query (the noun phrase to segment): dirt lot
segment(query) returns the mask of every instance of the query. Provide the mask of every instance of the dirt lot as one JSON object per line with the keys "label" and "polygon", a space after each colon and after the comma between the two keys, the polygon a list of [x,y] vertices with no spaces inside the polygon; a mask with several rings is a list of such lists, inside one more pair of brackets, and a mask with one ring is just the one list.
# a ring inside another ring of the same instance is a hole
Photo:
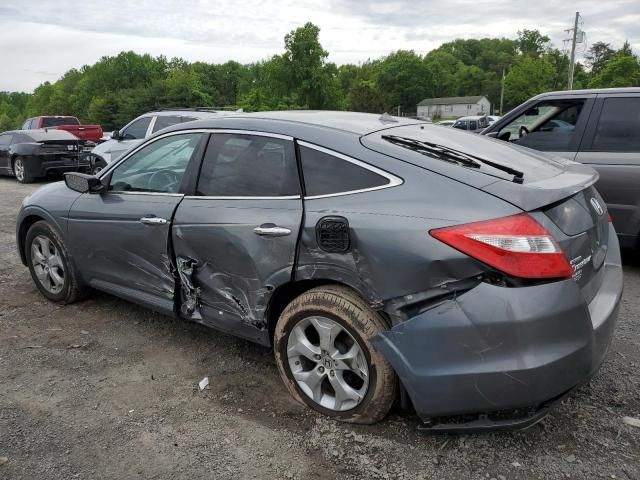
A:
{"label": "dirt lot", "polygon": [[[21,186],[12,179],[1,178],[0,187],[0,479],[135,478],[401,478],[474,479],[597,478],[640,479],[640,429],[623,424],[623,416],[640,417],[640,261],[626,258],[624,302],[612,350],[596,379],[567,400],[540,424],[525,432],[458,436],[421,434],[415,430],[417,419],[407,412],[393,412],[387,420],[373,427],[357,427],[327,420],[292,402],[281,385],[270,350],[202,327],[155,314],[105,294],[96,293],[88,300],[65,308],[49,303],[38,293],[15,251],[14,219],[23,197],[39,186]],[[200,392],[196,383],[206,375],[211,379],[210,389]]]}

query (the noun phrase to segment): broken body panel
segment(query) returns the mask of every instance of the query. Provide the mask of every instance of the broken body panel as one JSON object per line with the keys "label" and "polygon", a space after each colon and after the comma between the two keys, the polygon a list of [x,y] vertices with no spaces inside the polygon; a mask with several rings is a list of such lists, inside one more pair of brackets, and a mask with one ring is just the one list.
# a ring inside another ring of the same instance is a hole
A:
{"label": "broken body panel", "polygon": [[[302,281],[343,284],[352,288],[389,320],[389,330],[375,338],[377,347],[394,367],[421,417],[494,410],[541,403],[574,387],[598,368],[610,339],[623,286],[617,241],[605,217],[580,212],[596,194],[588,190],[598,176],[590,169],[459,132],[445,132],[443,128],[403,123],[397,133],[425,131],[436,140],[507,163],[504,155],[515,155],[517,168],[524,172],[524,184],[515,184],[500,171],[481,172],[433,159],[384,142],[379,132],[357,132],[281,120],[276,113],[269,121],[251,116],[195,123],[190,128],[232,128],[286,135],[362,160],[403,180],[401,185],[348,195],[286,198],[225,198],[197,196],[194,191],[201,160],[191,163],[180,194],[71,194],[62,183],[47,189],[47,195],[37,193],[26,200],[17,223],[41,209],[58,212],[54,215],[70,242],[73,258],[88,284],[167,313],[173,313],[269,346],[271,341],[268,311],[277,289]],[[568,280],[527,284],[511,279],[429,235],[431,229],[516,215],[526,211],[554,235],[581,277]],[[328,217],[348,220],[349,248],[344,252],[328,252],[318,241],[318,225]],[[270,238],[256,234],[255,228],[270,223],[290,231],[287,235]],[[140,225],[139,218],[151,215],[169,220],[166,225]],[[18,228],[18,242],[24,259],[24,232]],[[66,211],[52,199],[58,195],[69,203]],[[397,126],[383,122],[378,128],[387,132]],[[166,131],[186,129],[177,125]]]}

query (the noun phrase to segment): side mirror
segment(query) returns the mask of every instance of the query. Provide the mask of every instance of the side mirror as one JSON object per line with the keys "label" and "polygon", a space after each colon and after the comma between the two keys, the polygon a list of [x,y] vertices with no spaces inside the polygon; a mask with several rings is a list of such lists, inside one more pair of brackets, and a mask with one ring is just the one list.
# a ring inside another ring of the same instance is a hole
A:
{"label": "side mirror", "polygon": [[77,172],[64,173],[64,179],[66,186],[70,189],[80,193],[100,193],[104,191],[104,184],[95,176]]}
{"label": "side mirror", "polygon": [[111,134],[111,139],[118,140],[122,139],[121,138],[121,136],[119,130],[114,130]]}

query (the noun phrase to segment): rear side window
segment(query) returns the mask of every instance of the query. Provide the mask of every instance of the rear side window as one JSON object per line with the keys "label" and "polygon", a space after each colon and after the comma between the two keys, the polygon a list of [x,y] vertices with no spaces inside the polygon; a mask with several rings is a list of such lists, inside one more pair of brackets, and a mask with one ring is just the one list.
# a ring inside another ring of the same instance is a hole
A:
{"label": "rear side window", "polygon": [[301,145],[300,150],[306,194],[308,196],[316,196],[351,192],[384,186],[390,183],[389,179],[353,162],[323,151]]}
{"label": "rear side window", "polygon": [[141,139],[145,138],[148,127],[152,118],[153,117],[143,117],[135,121],[121,132],[122,137],[125,139]]}
{"label": "rear side window", "polygon": [[265,136],[238,134],[213,134],[210,139],[203,162],[196,194],[206,196],[239,197],[274,197],[299,195],[299,183],[293,142],[289,140]]}
{"label": "rear side window", "polygon": [[181,122],[181,116],[158,116],[154,125],[153,129],[153,133],[154,133],[162,129]]}
{"label": "rear side window", "polygon": [[604,100],[602,111],[599,119],[591,149],[597,151],[626,152],[640,152],[640,97],[635,98],[608,98]]}
{"label": "rear side window", "polygon": [[[79,121],[75,118],[63,117],[44,117],[42,123],[42,128],[46,128],[58,126],[73,125],[79,125]],[[31,128],[36,128],[33,124]]]}

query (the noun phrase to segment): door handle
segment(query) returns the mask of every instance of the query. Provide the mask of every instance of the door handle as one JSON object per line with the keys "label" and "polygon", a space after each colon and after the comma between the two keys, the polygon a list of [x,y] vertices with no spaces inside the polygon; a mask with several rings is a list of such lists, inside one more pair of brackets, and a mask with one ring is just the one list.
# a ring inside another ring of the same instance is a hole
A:
{"label": "door handle", "polygon": [[163,225],[167,224],[167,220],[163,218],[157,217],[141,217],[140,222],[146,225],[153,225],[151,226],[159,225]]}
{"label": "door handle", "polygon": [[260,236],[264,236],[279,237],[288,235],[292,232],[289,228],[279,227],[274,224],[268,223],[255,228],[253,230],[254,233]]}

